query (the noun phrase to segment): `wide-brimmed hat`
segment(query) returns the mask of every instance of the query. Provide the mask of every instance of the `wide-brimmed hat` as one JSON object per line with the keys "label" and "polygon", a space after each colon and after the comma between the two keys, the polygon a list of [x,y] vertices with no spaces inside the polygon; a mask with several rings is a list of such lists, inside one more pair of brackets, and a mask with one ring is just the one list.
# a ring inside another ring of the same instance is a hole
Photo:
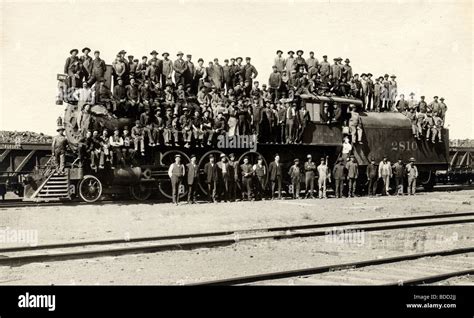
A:
{"label": "wide-brimmed hat", "polygon": [[156,54],[157,56],[158,52],[156,50],[152,50],[154,51],[150,52],[150,55],[155,55]]}
{"label": "wide-brimmed hat", "polygon": [[414,157],[410,157],[409,161],[412,162],[416,161]]}
{"label": "wide-brimmed hat", "polygon": [[181,54],[181,56],[185,54],[181,51],[178,51],[177,54],[177,56],[180,56]]}
{"label": "wide-brimmed hat", "polygon": [[296,53],[292,50],[288,51],[288,54],[292,54]]}
{"label": "wide-brimmed hat", "polygon": [[79,52],[78,49],[72,49],[71,51],[70,49],[70,54],[73,54],[73,52],[76,52],[76,54]]}
{"label": "wide-brimmed hat", "polygon": [[86,47],[82,49],[82,53],[84,53],[84,51],[88,50],[86,51],[91,52],[91,49],[87,47]]}
{"label": "wide-brimmed hat", "polygon": [[176,159],[177,157],[181,158],[181,155],[180,154],[176,154],[175,157]]}
{"label": "wide-brimmed hat", "polygon": [[162,53],[162,56],[167,56],[171,55],[167,52]]}
{"label": "wide-brimmed hat", "polygon": [[283,51],[281,50],[277,50],[276,53],[277,55],[279,53],[283,53]]}
{"label": "wide-brimmed hat", "polygon": [[302,50],[297,50],[296,54],[297,53],[298,55],[301,51],[301,54],[304,54],[304,51]]}

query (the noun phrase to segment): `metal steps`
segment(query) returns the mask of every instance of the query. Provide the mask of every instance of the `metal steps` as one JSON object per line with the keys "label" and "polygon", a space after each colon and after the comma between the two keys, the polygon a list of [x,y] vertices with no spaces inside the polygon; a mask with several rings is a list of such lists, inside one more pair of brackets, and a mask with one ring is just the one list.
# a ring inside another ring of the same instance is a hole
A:
{"label": "metal steps", "polygon": [[31,197],[27,199],[27,201],[42,202],[58,201],[63,200],[70,200],[69,187],[69,171],[67,168],[64,173],[60,173],[53,171]]}

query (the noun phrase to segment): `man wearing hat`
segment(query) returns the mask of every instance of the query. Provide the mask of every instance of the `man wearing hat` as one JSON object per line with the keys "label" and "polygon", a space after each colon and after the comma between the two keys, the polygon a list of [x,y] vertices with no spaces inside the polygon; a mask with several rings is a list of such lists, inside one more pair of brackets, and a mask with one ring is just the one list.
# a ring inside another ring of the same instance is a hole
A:
{"label": "man wearing hat", "polygon": [[92,72],[92,57],[91,57],[88,55],[91,51],[91,49],[87,47],[86,47],[82,49],[83,56],[80,58],[82,62],[83,67],[87,74],[86,78],[88,79]]}
{"label": "man wearing hat", "polygon": [[286,62],[284,58],[282,57],[283,51],[279,50],[278,49],[276,53],[277,55],[274,60],[273,66],[275,66],[277,70],[277,72],[281,73],[284,71]]}
{"label": "man wearing hat", "polygon": [[209,157],[209,162],[207,162],[204,166],[204,174],[206,178],[206,182],[208,187],[208,198],[209,202],[213,202],[216,203],[216,195],[218,179],[218,167],[215,161],[214,155],[211,154]]}
{"label": "man wearing hat", "polygon": [[347,57],[344,62],[345,62],[345,65],[342,66],[342,76],[345,77],[346,81],[349,82],[353,75],[352,68],[350,64],[350,61]]}
{"label": "man wearing hat", "polygon": [[70,76],[73,76],[73,65],[80,59],[77,57],[78,51],[77,49],[73,49],[71,50],[70,51],[70,56],[66,59],[64,69],[64,74],[66,74]]}
{"label": "man wearing hat", "polygon": [[117,114],[123,116],[127,114],[128,113],[127,96],[127,90],[122,79],[120,78],[119,77],[118,82],[114,87],[113,90],[113,102],[114,114]]}
{"label": "man wearing hat", "polygon": [[333,169],[332,174],[334,179],[335,187],[335,194],[336,198],[340,198],[344,196],[343,195],[344,182],[346,178],[346,170],[347,170],[342,158],[340,157],[339,157]]}
{"label": "man wearing hat", "polygon": [[274,159],[275,160],[271,162],[269,166],[269,170],[268,172],[271,183],[271,197],[273,200],[275,193],[275,187],[277,186],[278,195],[278,199],[281,199],[282,175],[283,176],[281,163],[280,162],[280,158],[278,154],[275,154]]}
{"label": "man wearing hat", "polygon": [[173,61],[169,59],[169,53],[165,52],[161,54],[164,58],[162,62],[163,65],[161,73],[161,81],[162,87],[164,87],[168,84],[171,84],[172,82],[173,62]]}
{"label": "man wearing hat", "polygon": [[52,149],[52,155],[55,160],[56,168],[60,173],[64,173],[65,161],[66,151],[68,144],[68,142],[64,134],[65,128],[62,126],[58,126],[57,130],[58,134],[58,135],[53,138],[51,149]]}
{"label": "man wearing hat", "polygon": [[219,64],[219,60],[215,57],[213,66],[212,67],[210,74],[211,74],[211,82],[219,91],[222,87],[223,89],[224,78],[224,74],[223,67]]}
{"label": "man wearing hat", "polygon": [[396,192],[397,195],[403,195],[404,189],[403,191],[403,186],[405,174],[406,169],[401,158],[399,158],[397,162],[393,165],[392,170],[393,175],[395,180]]}
{"label": "man wearing hat", "polygon": [[244,200],[246,194],[249,201],[252,200],[253,202],[253,190],[252,192],[253,185],[252,178],[253,180],[254,173],[253,168],[251,164],[249,164],[249,159],[246,155],[243,160],[243,164],[240,167],[240,169],[242,177],[242,200]]}
{"label": "man wearing hat", "polygon": [[314,68],[317,70],[319,69],[319,64],[318,60],[314,57],[314,52],[312,51],[310,51],[309,54],[310,55],[309,58],[305,59],[307,60],[305,61],[308,68],[308,72],[310,72],[310,70]]}
{"label": "man wearing hat", "polygon": [[422,129],[426,129],[426,136],[425,134],[426,141],[430,141],[430,136],[433,140],[433,144],[434,143],[435,135],[436,130],[435,125],[433,114],[431,110],[428,106],[428,109],[422,125]]}
{"label": "man wearing hat", "polygon": [[278,68],[276,65],[272,66],[273,72],[270,74],[268,84],[269,82],[269,89],[271,96],[272,100],[276,100],[279,99],[279,91],[281,87],[282,83],[282,79],[281,74],[278,70]]}
{"label": "man wearing hat", "polygon": [[114,71],[113,73],[114,79],[114,83],[116,83],[118,78],[122,78],[126,84],[125,76],[126,68],[126,66],[124,62],[123,62],[120,54],[117,54],[116,58],[115,59],[113,63],[112,61],[112,66]]}
{"label": "man wearing hat", "polygon": [[307,65],[305,60],[303,57],[304,51],[302,50],[297,50],[297,57],[295,58],[296,70],[300,70],[301,66],[302,67],[305,69],[303,70],[307,70]]}
{"label": "man wearing hat", "polygon": [[174,72],[175,82],[176,85],[181,84],[185,85],[184,76],[184,71],[185,73],[187,67],[186,63],[183,59],[183,57],[184,53],[180,51],[177,54],[178,58],[174,61],[173,68]]}
{"label": "man wearing hat", "polygon": [[218,172],[218,185],[219,191],[218,195],[220,200],[227,202],[230,200],[229,196],[230,184],[231,176],[233,173],[227,159],[227,157],[224,153],[220,153],[220,160],[217,164]]}
{"label": "man wearing hat", "polygon": [[334,63],[331,67],[331,73],[333,84],[337,86],[341,79],[343,74],[342,73],[343,66],[339,62],[343,60],[340,58],[334,58]]}
{"label": "man wearing hat", "polygon": [[223,74],[223,81],[225,85],[225,91],[227,95],[229,91],[229,90],[233,88],[233,76],[234,78],[233,69],[234,68],[229,65],[229,59],[224,59],[224,66],[222,66]]}
{"label": "man wearing hat", "polygon": [[287,130],[286,134],[287,138],[287,143],[291,144],[295,142],[297,129],[296,130],[295,124],[297,119],[296,102],[292,102],[290,107],[288,108],[286,116],[286,120]]}
{"label": "man wearing hat", "polygon": [[425,96],[420,96],[420,100],[417,106],[417,109],[420,113],[425,114],[426,114],[428,107],[428,105],[425,100]]}
{"label": "man wearing hat", "polygon": [[390,109],[394,106],[395,101],[398,94],[397,83],[395,79],[396,79],[396,77],[395,75],[391,75],[390,78],[391,78],[389,82],[389,89]]}
{"label": "man wearing hat", "polygon": [[381,77],[376,78],[375,81],[373,91],[373,109],[371,110],[378,112],[380,111],[382,98],[382,93],[384,89],[382,82],[383,81],[383,77],[379,76]]}
{"label": "man wearing hat", "polygon": [[131,136],[134,142],[135,152],[137,152],[139,147],[140,147],[140,151],[142,156],[146,155],[145,154],[145,144],[144,142],[145,132],[140,122],[140,120],[136,120],[135,122],[135,126],[132,127],[131,132]]}
{"label": "man wearing hat", "polygon": [[419,139],[420,137],[419,131],[418,130],[418,126],[417,124],[418,120],[415,106],[411,108],[409,108],[409,110],[406,115],[408,119],[409,119],[411,124],[412,134],[414,138]]}
{"label": "man wearing hat", "polygon": [[327,165],[327,157],[325,158],[322,157],[320,160],[320,166],[319,164],[317,168],[318,176],[318,195],[320,199],[324,198],[325,199],[327,198],[326,191],[327,182],[329,181],[330,183],[330,171],[328,166]]}
{"label": "man wearing hat", "polygon": [[228,162],[229,166],[229,193],[230,201],[232,202],[236,201],[236,195],[237,187],[238,185],[240,189],[239,176],[239,165],[238,161],[236,161],[235,155],[234,153],[230,153]]}
{"label": "man wearing hat", "polygon": [[185,69],[183,74],[184,78],[184,85],[186,86],[190,85],[189,86],[193,84],[194,80],[195,69],[194,64],[192,61],[193,56],[190,54],[186,54],[186,60],[185,65],[186,63],[186,69]]}
{"label": "man wearing hat", "polygon": [[373,110],[373,106],[374,88],[374,83],[372,79],[372,75],[373,76],[371,73],[367,73],[367,81],[366,79],[367,87],[367,94],[365,100],[365,108],[369,111]]}
{"label": "man wearing hat", "polygon": [[352,138],[351,141],[354,145],[357,142],[362,145],[362,122],[359,114],[356,110],[354,104],[350,104],[351,112],[350,110],[349,127]]}
{"label": "man wearing hat", "polygon": [[254,175],[255,175],[256,179],[256,191],[255,195],[256,199],[264,199],[266,187],[267,173],[265,165],[263,163],[263,158],[264,157],[260,156],[257,159],[257,163],[252,167]]}
{"label": "man wearing hat", "polygon": [[300,193],[301,173],[302,175],[301,170],[299,164],[299,159],[295,157],[294,162],[294,163],[290,168],[288,173],[290,177],[292,186],[293,194],[293,199],[300,199]]}
{"label": "man wearing hat", "polygon": [[[161,81],[163,74],[163,60],[162,60],[158,57],[158,53],[155,49],[149,54],[153,57],[148,60],[148,64],[149,66],[153,65],[153,70],[150,75],[151,80],[155,83],[157,83]],[[166,84],[163,80],[162,85]]]}
{"label": "man wearing hat", "polygon": [[354,197],[356,189],[357,180],[359,171],[359,168],[354,155],[350,155],[350,159],[347,163],[346,165],[348,181],[348,196],[350,197]]}
{"label": "man wearing hat", "polygon": [[368,195],[371,196],[375,196],[376,194],[377,189],[378,173],[378,169],[375,160],[376,159],[372,156],[370,159],[370,163],[367,167],[366,171],[368,183]]}
{"label": "man wearing hat", "polygon": [[258,72],[255,67],[251,64],[251,59],[250,57],[246,57],[246,63],[244,67],[244,80],[249,81],[250,85],[251,87],[252,85],[252,81],[258,76]]}
{"label": "man wearing hat", "polygon": [[314,180],[315,176],[316,166],[312,159],[312,157],[309,153],[307,156],[307,160],[304,164],[305,178],[305,199],[309,198],[314,199]]}
{"label": "man wearing hat", "polygon": [[176,153],[175,158],[175,162],[170,165],[168,172],[168,174],[171,180],[172,190],[172,196],[173,204],[179,205],[180,192],[180,189],[183,177],[184,177],[185,173],[185,168],[183,164],[181,162],[181,155]]}
{"label": "man wearing hat", "polygon": [[410,162],[406,167],[406,171],[408,179],[408,194],[410,195],[414,195],[416,191],[416,181],[418,177],[418,170],[415,164],[415,158],[411,157],[410,160],[409,158]]}
{"label": "man wearing hat", "polygon": [[390,180],[392,177],[392,166],[386,155],[385,156],[384,154],[383,159],[379,164],[378,169],[378,175],[381,180],[382,178],[383,184],[383,188],[382,195],[387,195],[389,194],[390,184]]}
{"label": "man wearing hat", "polygon": [[92,73],[88,80],[89,87],[90,86],[92,86],[95,82],[104,78],[104,76],[106,69],[105,61],[100,58],[100,52],[95,50],[94,54],[94,58],[92,62]]}
{"label": "man wearing hat", "polygon": [[385,74],[383,80],[381,81],[382,85],[381,97],[382,103],[381,110],[386,111],[386,110],[390,110],[391,106],[390,101],[390,84],[389,75],[387,74]]}
{"label": "man wearing hat", "polygon": [[285,60],[285,68],[287,73],[290,74],[294,70],[296,70],[296,64],[294,56],[295,52],[291,50],[289,51],[288,52],[288,56]]}
{"label": "man wearing hat", "polygon": [[433,116],[437,115],[439,113],[440,109],[440,105],[438,100],[438,96],[434,96],[433,99],[433,101],[429,104],[428,105],[428,109],[431,109]]}
{"label": "man wearing hat", "polygon": [[445,121],[445,117],[447,110],[447,106],[444,102],[444,97],[442,97],[440,98],[439,107],[439,115],[443,121]]}
{"label": "man wearing hat", "polygon": [[323,86],[326,86],[329,80],[329,78],[331,74],[331,66],[327,59],[328,58],[327,55],[323,55],[323,59],[319,65],[319,73],[321,77],[321,81],[323,84]]}
{"label": "man wearing hat", "polygon": [[196,192],[198,185],[199,168],[196,162],[196,155],[192,154],[190,158],[190,162],[186,166],[187,177],[188,191],[188,196],[187,200],[188,204],[195,204],[196,202]]}
{"label": "man wearing hat", "polygon": [[183,140],[185,143],[184,147],[186,148],[190,148],[191,144],[192,132],[193,134],[192,128],[192,124],[193,124],[191,115],[190,114],[190,109],[184,106],[183,110],[184,114],[179,118],[179,126],[181,129]]}

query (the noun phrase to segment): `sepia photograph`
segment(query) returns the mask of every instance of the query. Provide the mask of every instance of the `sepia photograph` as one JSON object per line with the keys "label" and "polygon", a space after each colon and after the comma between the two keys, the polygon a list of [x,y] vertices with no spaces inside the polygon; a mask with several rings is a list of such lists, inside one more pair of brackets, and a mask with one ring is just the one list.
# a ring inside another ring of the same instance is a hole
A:
{"label": "sepia photograph", "polygon": [[106,285],[119,294],[134,285],[133,293],[147,293],[144,286],[182,286],[172,292],[194,292],[185,286],[276,286],[289,295],[299,285],[319,293],[330,292],[354,301],[352,285],[379,296],[384,289],[395,294],[384,310],[423,315],[435,312],[453,317],[460,310],[474,315],[474,207],[473,3],[469,0],[261,0],[253,1],[219,0],[97,0],[0,0],[0,294],[10,296],[12,313],[51,313],[73,304],[75,290],[87,286],[86,293],[101,295],[100,288]]}

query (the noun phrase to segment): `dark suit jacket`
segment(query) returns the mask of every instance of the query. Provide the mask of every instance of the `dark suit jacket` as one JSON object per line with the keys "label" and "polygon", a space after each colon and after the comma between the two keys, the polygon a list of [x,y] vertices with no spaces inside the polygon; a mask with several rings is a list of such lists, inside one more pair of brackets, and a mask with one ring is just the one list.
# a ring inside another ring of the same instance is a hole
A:
{"label": "dark suit jacket", "polygon": [[223,165],[226,165],[227,175],[226,173],[226,178],[227,180],[231,180],[234,179],[234,167],[229,164],[229,162],[223,163],[224,162],[219,162],[217,163],[218,169],[218,175],[219,179],[223,179],[223,173],[222,169]]}
{"label": "dark suit jacket", "polygon": [[274,161],[270,163],[269,168],[269,172],[270,180],[273,181],[277,178],[277,175],[283,176],[282,170],[282,166],[281,161],[278,166],[276,165],[275,161]]}
{"label": "dark suit jacket", "polygon": [[197,164],[196,163],[195,167],[191,164],[193,163],[188,163],[186,166],[187,175],[187,179],[188,185],[192,185],[197,177],[199,176],[199,168]]}
{"label": "dark suit jacket", "polygon": [[214,163],[214,164],[213,168],[210,163],[211,162],[209,162],[205,164],[204,168],[204,172],[206,176],[206,181],[207,183],[216,182],[218,179],[218,170],[217,163]]}

